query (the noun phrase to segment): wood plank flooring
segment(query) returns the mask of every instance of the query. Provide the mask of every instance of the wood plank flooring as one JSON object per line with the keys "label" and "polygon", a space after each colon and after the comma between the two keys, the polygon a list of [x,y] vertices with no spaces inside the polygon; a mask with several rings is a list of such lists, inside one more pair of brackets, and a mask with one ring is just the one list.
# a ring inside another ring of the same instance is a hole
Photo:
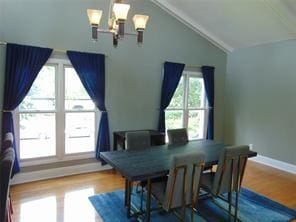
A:
{"label": "wood plank flooring", "polygon": [[[87,197],[94,194],[108,192],[124,187],[124,179],[114,171],[110,171],[98,172],[71,176],[35,182],[12,186],[11,191],[11,196],[13,201],[14,213],[14,222],[78,222],[82,221],[93,222],[101,221],[101,219],[97,214],[89,202]],[[266,196],[291,208],[296,208],[296,176],[285,172],[250,161],[249,160],[247,167],[245,176],[243,186]]]}

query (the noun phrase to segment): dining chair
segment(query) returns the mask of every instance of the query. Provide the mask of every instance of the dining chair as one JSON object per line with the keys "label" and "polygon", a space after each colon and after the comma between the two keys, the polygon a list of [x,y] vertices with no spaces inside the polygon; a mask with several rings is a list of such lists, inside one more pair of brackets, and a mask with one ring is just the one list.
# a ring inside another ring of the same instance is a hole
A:
{"label": "dining chair", "polygon": [[[249,146],[245,145],[237,146],[225,147],[221,153],[219,159],[216,172],[203,173],[201,184],[201,188],[212,195],[214,197],[218,197],[227,202],[228,202],[229,208],[228,206],[229,221],[231,221],[232,213],[231,214],[232,206],[232,193],[235,192],[235,213],[234,218],[237,222],[238,206],[238,199],[241,186],[248,157],[249,150]],[[228,193],[228,197],[227,199],[220,195]]]}
{"label": "dining chair", "polygon": [[0,221],[2,222],[8,221],[9,213],[9,192],[11,175],[15,157],[14,149],[10,147],[11,148],[6,148],[2,153],[0,159]]}
{"label": "dining chair", "polygon": [[[186,128],[181,128],[177,129],[168,129],[167,132],[168,138],[169,140],[168,145],[169,143],[169,147],[172,146],[174,146],[183,145],[189,142],[188,133]],[[213,170],[213,166],[209,166],[204,168],[205,171],[211,171]]]}
{"label": "dining chair", "polygon": [[13,146],[13,135],[10,131],[8,134],[7,132],[4,136],[4,140],[3,138],[2,145],[0,150],[2,153],[5,149]]}
{"label": "dining chair", "polygon": [[181,128],[179,129],[169,129],[167,130],[168,140],[168,144],[171,145],[183,145],[189,142],[187,130],[186,128]]}
{"label": "dining chair", "polygon": [[[169,173],[167,182],[153,183],[151,189],[152,194],[159,202],[164,210],[169,211],[174,210],[176,214],[182,221],[186,221],[186,207],[190,205],[191,212],[190,217],[190,221],[193,221],[194,211],[197,202],[200,186],[200,177],[203,171],[205,155],[199,151],[194,153],[190,153],[175,155],[172,159]],[[175,210],[182,208],[182,215],[178,215]]]}
{"label": "dining chair", "polygon": [[[126,145],[125,143],[126,150],[139,150],[147,148],[151,146],[151,142],[150,135],[149,131],[130,131],[132,132],[127,132],[125,136],[126,137],[125,141]],[[139,186],[141,186],[141,195],[140,208],[142,211],[143,202],[143,198],[144,188],[147,184],[147,182],[145,181],[138,181],[136,185],[136,192],[139,192]]]}
{"label": "dining chair", "polygon": [[127,151],[128,150],[137,150],[147,148],[151,146],[150,134],[149,131],[130,131],[132,132],[127,132],[125,136],[126,138],[125,143]]}

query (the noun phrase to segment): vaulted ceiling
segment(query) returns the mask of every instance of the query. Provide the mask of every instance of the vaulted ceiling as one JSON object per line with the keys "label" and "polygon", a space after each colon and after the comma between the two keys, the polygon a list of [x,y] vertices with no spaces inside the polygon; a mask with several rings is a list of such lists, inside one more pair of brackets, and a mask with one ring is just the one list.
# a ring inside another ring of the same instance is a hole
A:
{"label": "vaulted ceiling", "polygon": [[274,42],[291,39],[296,39],[296,0],[150,0],[174,16],[182,22],[200,34],[225,51],[233,51],[234,49],[243,48],[266,43]]}

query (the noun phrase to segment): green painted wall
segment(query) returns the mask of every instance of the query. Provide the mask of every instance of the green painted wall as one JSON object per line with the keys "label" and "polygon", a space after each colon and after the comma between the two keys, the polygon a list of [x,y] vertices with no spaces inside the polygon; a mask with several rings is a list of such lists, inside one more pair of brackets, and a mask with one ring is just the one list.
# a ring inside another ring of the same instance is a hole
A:
{"label": "green painted wall", "polygon": [[228,61],[225,87],[226,91],[225,105],[224,136],[226,142],[241,144],[253,144],[255,150],[262,155],[296,165],[296,101],[295,97],[296,93],[296,62],[295,58],[296,46],[296,40],[291,40],[272,44],[268,44],[250,48],[235,51],[228,56]]}
{"label": "green painted wall", "polygon": [[[166,60],[191,64],[211,65],[216,67],[216,93],[215,122],[216,126],[215,133],[217,139],[222,139],[224,79],[226,71],[226,54],[155,5],[147,0],[132,1],[129,22],[135,12],[148,14],[150,18],[144,37],[144,43],[143,47],[138,47],[134,37],[128,37],[120,42],[117,49],[113,49],[111,36],[104,34],[99,36],[99,42],[93,43],[90,39],[91,35],[86,12],[86,8],[103,8],[105,13],[101,22],[106,28],[107,20],[108,1],[102,0],[85,1],[81,0],[29,0],[25,1],[13,0],[1,0],[0,5],[2,11],[0,15],[0,28],[3,34],[0,40],[15,43],[81,51],[104,53],[108,56],[106,62],[106,106],[109,111],[110,131],[130,129],[156,128],[158,117],[158,109],[160,101],[160,93],[162,77],[162,64]],[[3,53],[1,54],[0,70],[2,70]],[[1,84],[3,84],[3,71],[0,75]],[[132,25],[127,25],[126,30],[132,30]]]}

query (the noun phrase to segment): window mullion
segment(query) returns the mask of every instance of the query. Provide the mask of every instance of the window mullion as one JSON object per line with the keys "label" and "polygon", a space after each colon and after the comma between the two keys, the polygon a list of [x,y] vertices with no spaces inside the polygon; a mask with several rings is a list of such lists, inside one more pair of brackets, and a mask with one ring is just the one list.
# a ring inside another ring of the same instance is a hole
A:
{"label": "window mullion", "polygon": [[62,160],[64,156],[65,151],[64,150],[64,126],[65,128],[64,114],[63,109],[64,111],[64,101],[63,103],[64,97],[64,81],[63,74],[64,76],[63,69],[63,65],[62,63],[58,63],[57,71],[56,76],[56,105],[57,103],[56,111],[57,109],[56,118],[56,151],[58,160]]}
{"label": "window mullion", "polygon": [[184,92],[183,109],[183,126],[184,128],[188,128],[188,100],[189,84],[189,75],[187,74],[185,74],[184,83]]}

